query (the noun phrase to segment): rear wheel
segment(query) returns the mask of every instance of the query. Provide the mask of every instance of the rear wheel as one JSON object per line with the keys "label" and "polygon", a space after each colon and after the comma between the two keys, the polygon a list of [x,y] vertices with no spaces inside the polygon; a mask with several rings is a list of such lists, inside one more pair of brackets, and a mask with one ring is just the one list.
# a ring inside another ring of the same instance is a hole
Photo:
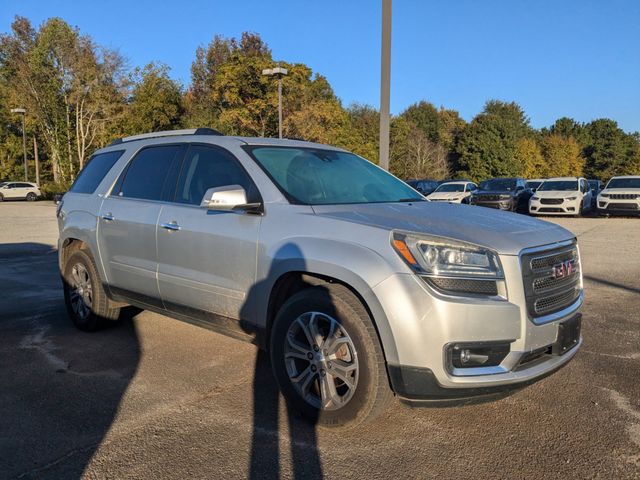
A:
{"label": "rear wheel", "polygon": [[272,367],[280,388],[287,401],[309,419],[324,426],[337,427],[351,427],[372,419],[384,410],[393,397],[388,382],[383,354],[374,326],[364,306],[345,286],[333,284],[308,288],[292,296],[279,311],[272,330],[270,345]]}
{"label": "rear wheel", "polygon": [[118,319],[121,308],[113,308],[105,292],[94,262],[89,252],[78,250],[71,254],[64,264],[63,279],[65,304],[69,315],[76,327],[84,331],[94,331],[104,325],[106,321],[113,321]]}
{"label": "rear wheel", "polygon": [[29,192],[26,196],[26,200],[29,201],[35,201],[37,199],[37,195],[35,193],[31,192]]}

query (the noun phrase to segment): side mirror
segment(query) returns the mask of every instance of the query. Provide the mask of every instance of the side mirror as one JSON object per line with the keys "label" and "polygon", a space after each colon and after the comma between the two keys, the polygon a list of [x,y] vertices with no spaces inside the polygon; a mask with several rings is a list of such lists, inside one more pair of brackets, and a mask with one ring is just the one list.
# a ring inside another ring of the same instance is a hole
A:
{"label": "side mirror", "polygon": [[204,195],[200,206],[209,210],[229,211],[234,210],[253,210],[261,207],[261,203],[248,203],[244,188],[238,185],[228,185],[228,186],[209,188]]}

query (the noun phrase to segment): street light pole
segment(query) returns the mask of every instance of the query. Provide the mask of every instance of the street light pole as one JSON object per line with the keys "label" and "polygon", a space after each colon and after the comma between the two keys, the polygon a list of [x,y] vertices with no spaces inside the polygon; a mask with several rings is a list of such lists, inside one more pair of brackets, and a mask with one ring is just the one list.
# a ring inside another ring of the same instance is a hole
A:
{"label": "street light pole", "polygon": [[379,165],[387,171],[389,168],[390,118],[390,68],[391,46],[391,28],[392,0],[382,0],[382,33],[381,56],[381,81],[380,104],[379,158]]}
{"label": "street light pole", "polygon": [[25,125],[26,109],[22,108],[15,108],[11,109],[11,113],[22,114],[22,126],[23,148],[24,174],[24,178],[25,182],[28,181],[27,159],[26,148],[26,140]]}
{"label": "street light pole", "polygon": [[262,74],[268,76],[275,76],[278,80],[278,118],[279,138],[282,139],[282,77],[288,74],[288,69],[280,67],[274,67],[276,68],[262,70]]}

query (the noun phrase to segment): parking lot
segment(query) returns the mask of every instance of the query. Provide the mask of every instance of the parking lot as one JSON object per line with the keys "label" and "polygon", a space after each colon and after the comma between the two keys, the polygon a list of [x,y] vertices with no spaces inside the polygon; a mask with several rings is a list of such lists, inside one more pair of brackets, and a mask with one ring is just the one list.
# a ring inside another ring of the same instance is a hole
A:
{"label": "parking lot", "polygon": [[317,430],[305,424],[280,401],[266,360],[254,346],[155,314],[129,309],[120,325],[92,334],[78,332],[66,317],[57,269],[55,206],[49,202],[0,204],[0,425],[0,477],[7,478],[292,478],[437,478],[639,478],[640,469],[640,218],[549,218],[574,232],[579,237],[587,295],[583,313],[584,346],[573,362],[554,375],[507,398],[490,403],[454,408],[410,408],[397,403],[374,423],[352,431]]}

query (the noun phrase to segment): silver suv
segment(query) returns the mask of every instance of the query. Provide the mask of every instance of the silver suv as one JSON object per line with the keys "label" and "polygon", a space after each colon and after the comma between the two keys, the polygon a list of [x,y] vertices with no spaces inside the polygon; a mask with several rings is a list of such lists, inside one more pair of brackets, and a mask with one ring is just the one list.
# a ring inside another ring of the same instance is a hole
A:
{"label": "silver suv", "polygon": [[299,141],[222,136],[209,128],[149,134],[125,138],[95,153],[59,206],[59,262],[69,316],[80,329],[93,331],[106,321],[118,319],[120,306],[133,305],[251,341],[269,351],[275,377],[287,401],[310,417],[327,426],[355,425],[380,413],[395,394],[403,401],[418,403],[466,402],[500,396],[548,375],[569,362],[579,348],[583,288],[578,247],[574,235],[559,226],[510,213],[428,201],[409,186],[363,158],[337,148]]}

